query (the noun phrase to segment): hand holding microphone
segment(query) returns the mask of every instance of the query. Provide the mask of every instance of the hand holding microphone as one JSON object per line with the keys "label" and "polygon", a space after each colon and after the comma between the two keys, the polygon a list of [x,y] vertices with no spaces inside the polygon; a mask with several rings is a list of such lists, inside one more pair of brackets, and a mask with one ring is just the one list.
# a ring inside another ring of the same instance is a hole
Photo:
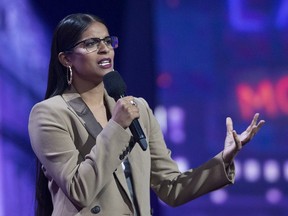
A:
{"label": "hand holding microphone", "polygon": [[140,117],[139,110],[134,101],[132,96],[126,96],[117,100],[116,105],[112,113],[112,119],[120,125],[125,129],[130,126],[133,120],[138,118]]}
{"label": "hand holding microphone", "polygon": [[144,133],[138,120],[139,116],[139,110],[136,105],[135,101],[134,101],[132,96],[126,96],[126,85],[119,73],[116,71],[112,71],[104,75],[103,80],[105,88],[108,94],[113,97],[116,102],[116,106],[112,114],[114,119],[117,119],[118,123],[124,127],[124,128],[129,126],[131,132],[135,141],[138,142],[144,152],[147,148],[147,144],[146,137]]}

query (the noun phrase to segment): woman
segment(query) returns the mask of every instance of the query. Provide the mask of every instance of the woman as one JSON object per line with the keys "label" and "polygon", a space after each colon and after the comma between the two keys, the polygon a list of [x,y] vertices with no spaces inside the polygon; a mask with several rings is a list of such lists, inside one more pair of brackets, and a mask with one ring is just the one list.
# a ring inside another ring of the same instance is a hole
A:
{"label": "woman", "polygon": [[[39,161],[38,181],[37,185],[38,215],[101,215],[150,215],[150,188],[152,188],[161,200],[172,206],[180,205],[204,194],[234,182],[234,170],[233,159],[241,148],[254,136],[264,123],[263,119],[258,122],[259,113],[255,115],[250,125],[240,136],[233,130],[232,119],[226,118],[227,134],[223,151],[204,164],[197,168],[181,173],[176,164],[170,157],[171,152],[166,147],[159,125],[145,100],[128,96],[121,98],[116,102],[106,92],[103,82],[103,76],[113,70],[114,60],[114,50],[118,45],[117,37],[110,36],[105,24],[97,17],[87,14],[73,14],[64,18],[58,25],[54,34],[51,51],[48,85],[45,100],[35,105],[31,112],[29,122],[29,133],[32,147]],[[135,143],[128,127],[131,123],[137,117],[146,136],[148,147],[145,152]],[[52,208],[48,207],[47,199],[52,201]]]}

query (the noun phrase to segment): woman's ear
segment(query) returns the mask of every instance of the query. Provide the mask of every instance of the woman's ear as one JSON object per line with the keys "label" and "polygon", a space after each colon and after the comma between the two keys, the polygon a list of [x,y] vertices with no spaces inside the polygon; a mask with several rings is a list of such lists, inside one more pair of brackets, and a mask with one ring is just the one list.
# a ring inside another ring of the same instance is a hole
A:
{"label": "woman's ear", "polygon": [[70,60],[67,55],[63,52],[61,52],[58,54],[58,58],[61,64],[65,67],[69,66],[70,64]]}

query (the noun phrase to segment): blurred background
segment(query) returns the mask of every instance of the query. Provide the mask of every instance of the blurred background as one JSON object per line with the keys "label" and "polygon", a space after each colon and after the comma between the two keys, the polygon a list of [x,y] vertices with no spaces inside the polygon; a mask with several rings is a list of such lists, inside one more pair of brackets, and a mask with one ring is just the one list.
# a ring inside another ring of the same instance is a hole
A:
{"label": "blurred background", "polygon": [[32,216],[34,211],[35,158],[30,146],[27,128],[29,113],[33,105],[43,99],[45,94],[52,33],[58,22],[65,16],[71,13],[82,12],[96,14],[106,22],[112,35],[118,35],[120,42],[115,58],[116,64],[115,69],[121,73],[128,87],[128,94],[144,97],[149,103],[161,125],[168,147],[173,151],[172,156],[177,162],[181,170],[199,166],[222,150],[226,131],[225,118],[231,115],[236,131],[240,132],[246,129],[255,113],[259,112],[266,123],[260,132],[238,156],[236,162],[236,184],[206,195],[182,206],[175,208],[168,207],[151,193],[151,202],[156,216],[188,215],[207,216],[213,215],[256,216],[287,215],[288,209],[288,70],[288,0],[225,0],[221,1],[207,0],[144,0],[140,1],[126,0],[106,0],[101,1],[85,0],[80,1],[72,0],[52,1],[38,0],[1,0],[0,5],[0,194],[0,216]]}

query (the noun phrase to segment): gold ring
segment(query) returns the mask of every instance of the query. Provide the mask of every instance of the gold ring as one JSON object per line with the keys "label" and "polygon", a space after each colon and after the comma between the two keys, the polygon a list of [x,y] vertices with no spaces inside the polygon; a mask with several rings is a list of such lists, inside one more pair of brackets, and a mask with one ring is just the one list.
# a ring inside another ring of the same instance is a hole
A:
{"label": "gold ring", "polygon": [[134,106],[136,106],[137,105],[135,101],[133,100],[131,100],[130,103]]}

